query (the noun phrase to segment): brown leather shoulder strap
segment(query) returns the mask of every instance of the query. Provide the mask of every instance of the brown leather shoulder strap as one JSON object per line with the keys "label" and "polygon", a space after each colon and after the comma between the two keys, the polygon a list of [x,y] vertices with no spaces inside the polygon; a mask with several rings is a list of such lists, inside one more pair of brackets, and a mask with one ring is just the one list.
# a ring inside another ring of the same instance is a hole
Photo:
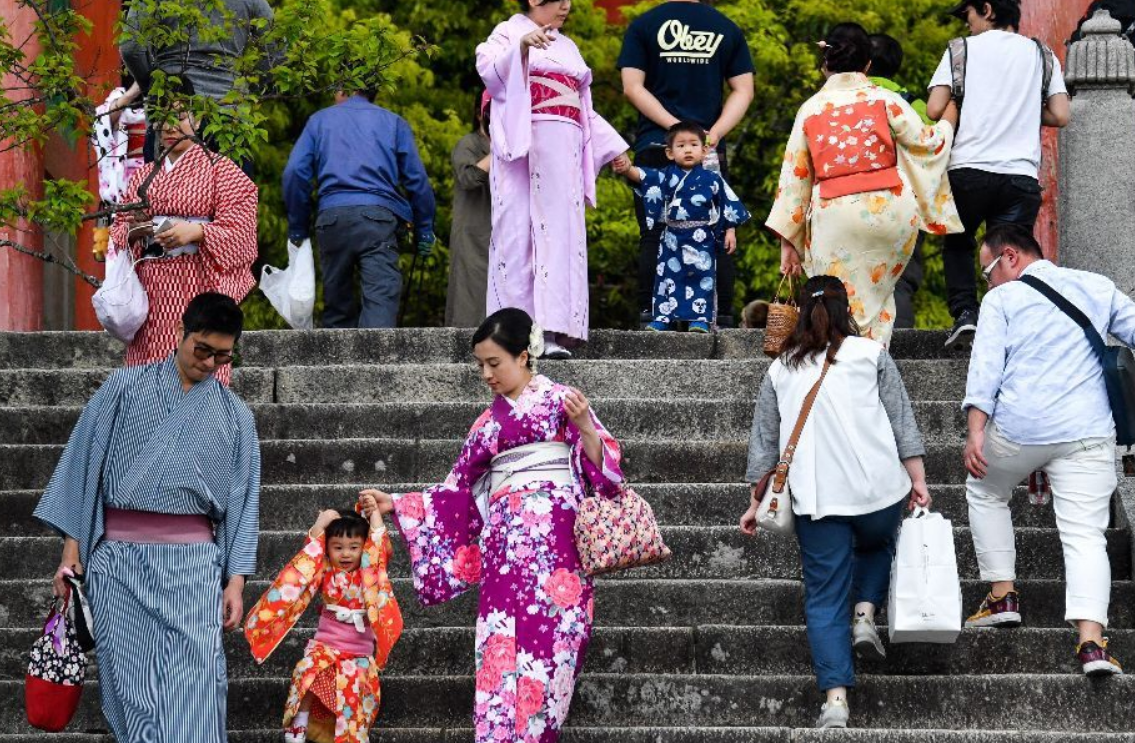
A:
{"label": "brown leather shoulder strap", "polygon": [[830,362],[826,358],[819,378],[810,390],[805,399],[802,408],[781,459],[776,468],[773,483],[773,490],[778,493],[783,491],[783,487],[787,477],[788,469],[792,462],[798,442],[822,384],[830,367]]}

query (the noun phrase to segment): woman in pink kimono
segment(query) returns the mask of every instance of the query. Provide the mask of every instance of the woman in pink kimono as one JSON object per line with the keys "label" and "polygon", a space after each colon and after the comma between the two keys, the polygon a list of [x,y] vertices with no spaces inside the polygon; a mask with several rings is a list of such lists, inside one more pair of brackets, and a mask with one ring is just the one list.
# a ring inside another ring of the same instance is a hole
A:
{"label": "woman in pink kimono", "polygon": [[593,414],[583,394],[534,373],[532,359],[540,355],[542,334],[524,311],[508,307],[489,317],[473,336],[474,352],[483,378],[495,395],[492,404],[473,424],[457,462],[445,482],[418,492],[392,495],[369,489],[359,495],[364,514],[374,507],[393,513],[410,555],[414,587],[423,605],[445,602],[480,584],[479,609],[476,627],[474,724],[477,743],[556,743],[566,718],[592,627],[594,586],[582,570],[573,535],[578,502],[589,492],[612,498],[622,490],[621,448]]}
{"label": "woman in pink kimono", "polygon": [[488,315],[505,306],[525,309],[545,330],[545,356],[564,359],[571,355],[562,344],[587,340],[589,321],[589,297],[584,206],[596,204],[595,176],[603,166],[628,149],[628,145],[608,123],[593,110],[590,89],[592,74],[573,41],[559,32],[570,11],[570,0],[519,0],[525,11],[498,25],[488,39],[477,47],[477,69],[492,99],[490,190],[492,197],[492,232],[489,256]]}

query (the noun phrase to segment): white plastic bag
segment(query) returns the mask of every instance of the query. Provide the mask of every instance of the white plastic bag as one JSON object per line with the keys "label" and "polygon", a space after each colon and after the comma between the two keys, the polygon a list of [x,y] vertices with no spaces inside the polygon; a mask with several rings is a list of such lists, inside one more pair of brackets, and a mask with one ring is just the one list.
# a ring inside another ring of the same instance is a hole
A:
{"label": "white plastic bag", "polygon": [[102,286],[94,294],[92,300],[97,318],[110,335],[125,343],[130,343],[147,318],[149,310],[148,297],[135,271],[135,264],[128,249],[116,249],[112,241],[108,249],[105,278]]}
{"label": "white plastic bag", "polygon": [[284,270],[265,265],[262,270],[260,288],[267,297],[272,305],[293,329],[311,329],[313,325],[313,313],[315,301],[315,273],[313,252],[310,240],[306,238],[301,245],[297,246],[292,242],[288,243],[288,265]]}
{"label": "white plastic bag", "polygon": [[892,566],[887,616],[891,643],[906,643],[917,642],[950,644],[955,641],[962,628],[962,598],[951,522],[938,513],[932,513],[924,508],[917,508],[911,517],[903,521]]}

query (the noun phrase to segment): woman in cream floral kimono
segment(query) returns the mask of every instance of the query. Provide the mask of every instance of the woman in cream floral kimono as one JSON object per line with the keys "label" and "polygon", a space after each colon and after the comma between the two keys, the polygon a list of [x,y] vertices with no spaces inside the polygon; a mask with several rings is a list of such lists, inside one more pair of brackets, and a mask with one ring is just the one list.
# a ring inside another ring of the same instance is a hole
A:
{"label": "woman in cream floral kimono", "polygon": [[946,172],[958,114],[952,103],[941,122],[927,127],[904,99],[871,83],[865,74],[870,65],[869,35],[858,24],[839,24],[822,44],[827,84],[800,108],[786,150],[776,199],[765,225],[781,238],[782,273],[837,276],[845,283],[854,317],[864,336],[889,345],[895,315],[894,288],[912,253],[920,230],[937,235],[962,231]]}

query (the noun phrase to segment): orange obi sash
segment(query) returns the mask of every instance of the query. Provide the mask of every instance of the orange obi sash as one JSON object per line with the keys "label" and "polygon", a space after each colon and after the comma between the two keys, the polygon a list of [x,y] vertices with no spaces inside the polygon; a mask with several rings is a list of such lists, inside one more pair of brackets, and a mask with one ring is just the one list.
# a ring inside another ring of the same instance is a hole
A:
{"label": "orange obi sash", "polygon": [[821,198],[829,199],[863,192],[887,190],[902,186],[897,167],[897,154],[884,100],[866,101],[837,107],[829,104],[822,113],[811,116],[803,124]]}

